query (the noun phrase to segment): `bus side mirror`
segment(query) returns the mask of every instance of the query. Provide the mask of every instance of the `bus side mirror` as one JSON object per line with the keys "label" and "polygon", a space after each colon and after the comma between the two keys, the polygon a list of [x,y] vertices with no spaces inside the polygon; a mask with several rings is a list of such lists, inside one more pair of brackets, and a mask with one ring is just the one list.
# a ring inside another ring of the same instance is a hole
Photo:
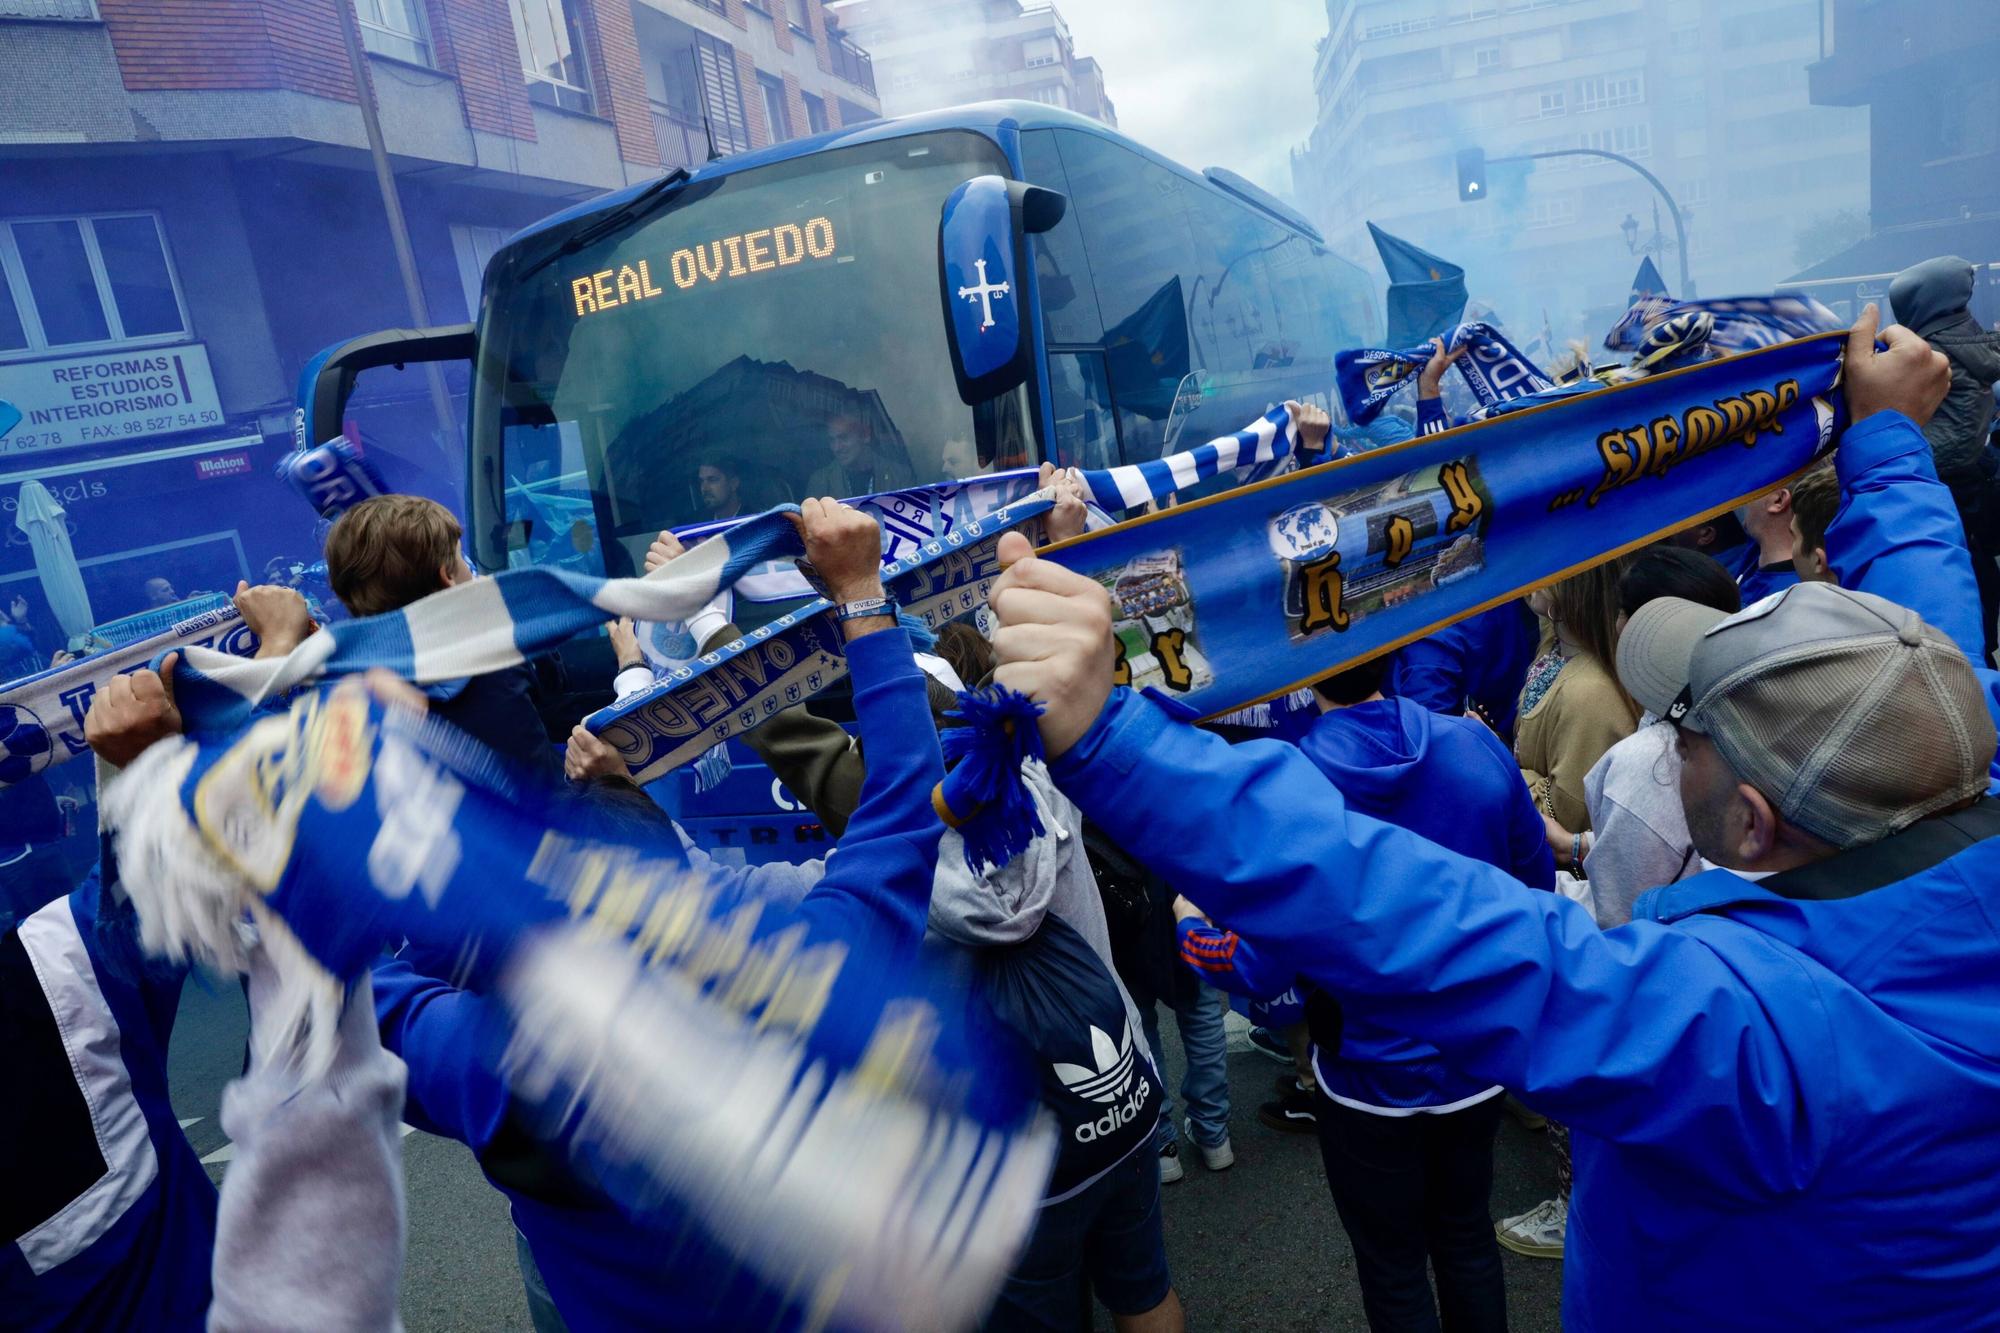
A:
{"label": "bus side mirror", "polygon": [[301,374],[294,415],[294,450],[309,449],[339,434],[346,405],[361,372],[384,366],[472,360],[476,346],[473,324],[420,329],[391,329],[346,340],[324,348],[306,363]]}
{"label": "bus side mirror", "polygon": [[939,236],[940,287],[953,366],[961,399],[969,405],[993,398],[1025,383],[1032,371],[1033,339],[1021,310],[1022,278],[1030,261],[1026,237],[1055,227],[1065,214],[1068,199],[1059,192],[990,174],[965,181],[952,192],[941,209]]}

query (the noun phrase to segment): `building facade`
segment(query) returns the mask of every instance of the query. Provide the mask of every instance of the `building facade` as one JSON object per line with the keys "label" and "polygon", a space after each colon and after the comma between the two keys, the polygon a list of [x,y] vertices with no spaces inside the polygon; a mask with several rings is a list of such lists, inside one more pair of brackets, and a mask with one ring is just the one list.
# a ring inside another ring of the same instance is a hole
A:
{"label": "building facade", "polygon": [[[379,0],[0,0],[0,179],[0,396],[23,416],[0,440],[0,608],[22,594],[44,652],[106,622],[319,558],[313,511],[272,498],[271,474],[291,442],[294,387],[307,360],[328,344],[376,329],[473,319],[485,261],[519,227],[578,200],[724,154],[879,116],[868,60],[815,0]],[[385,370],[364,376],[347,424],[395,488],[426,493],[462,511],[464,376]],[[26,533],[12,519],[34,485],[59,503],[89,598],[89,625],[54,624]],[[363,117],[364,97],[374,104],[407,246],[398,247]],[[405,282],[398,248],[410,255],[416,291]]]}
{"label": "building facade", "polygon": [[1696,293],[1714,296],[1771,290],[1799,266],[1798,251],[1865,209],[1869,164],[1866,114],[1810,104],[1806,68],[1818,55],[1817,0],[1328,0],[1329,32],[1314,61],[1318,117],[1308,143],[1293,154],[1294,187],[1304,207],[1351,258],[1374,263],[1363,222],[1370,221],[1467,267],[1470,294],[1514,326],[1595,341],[1624,302],[1639,255],[1649,253],[1672,286],[1681,265],[1670,212],[1644,178],[1621,163],[1578,156],[1489,166],[1489,198],[1466,205],[1457,198],[1456,154],[1475,146],[1496,158],[1563,149],[1599,149],[1630,157],[1659,177],[1687,221],[1687,265]]}
{"label": "building facade", "polygon": [[846,29],[876,60],[885,114],[896,115],[994,99],[1021,98],[1071,110],[1116,127],[1115,109],[1106,92],[1101,69],[1093,57],[1076,55],[1069,30],[1056,6],[1015,0],[837,0],[830,6]]}
{"label": "building facade", "polygon": [[1872,143],[1868,236],[1798,272],[1792,282],[1838,308],[1886,298],[1888,281],[1905,267],[1937,255],[1956,254],[1980,267],[1973,310],[1989,326],[2000,322],[2000,7],[1977,0],[1821,0],[1819,60],[1808,70],[1814,104],[1866,109]]}

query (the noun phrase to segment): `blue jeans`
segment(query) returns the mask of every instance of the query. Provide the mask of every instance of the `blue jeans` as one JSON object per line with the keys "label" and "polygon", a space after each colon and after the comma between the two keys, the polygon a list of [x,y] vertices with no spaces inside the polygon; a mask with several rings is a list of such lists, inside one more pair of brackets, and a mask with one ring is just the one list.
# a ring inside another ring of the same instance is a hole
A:
{"label": "blue jeans", "polygon": [[[1184,1051],[1186,1067],[1180,1091],[1196,1141],[1212,1148],[1228,1138],[1229,1103],[1224,1020],[1226,1006],[1221,992],[1207,986],[1199,986],[1190,999],[1173,1004]],[[1165,1075],[1164,1059],[1161,1055],[1157,1005],[1141,1004],[1141,1015],[1145,1036],[1160,1064],[1163,1083]],[[1162,1148],[1177,1141],[1178,1133],[1171,1094],[1164,1088],[1157,1144]]]}

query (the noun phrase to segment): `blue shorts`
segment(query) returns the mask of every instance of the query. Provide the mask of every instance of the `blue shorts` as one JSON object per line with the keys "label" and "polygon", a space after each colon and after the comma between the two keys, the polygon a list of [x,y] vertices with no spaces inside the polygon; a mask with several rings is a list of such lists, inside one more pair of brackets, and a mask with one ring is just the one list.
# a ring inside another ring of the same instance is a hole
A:
{"label": "blue shorts", "polygon": [[991,1333],[1018,1330],[1088,1330],[1090,1326],[1089,1289],[1114,1315],[1138,1315],[1164,1302],[1171,1289],[1161,1221],[1159,1166],[1149,1138],[1080,1194],[1043,1207],[1022,1258],[1006,1282],[985,1328]]}

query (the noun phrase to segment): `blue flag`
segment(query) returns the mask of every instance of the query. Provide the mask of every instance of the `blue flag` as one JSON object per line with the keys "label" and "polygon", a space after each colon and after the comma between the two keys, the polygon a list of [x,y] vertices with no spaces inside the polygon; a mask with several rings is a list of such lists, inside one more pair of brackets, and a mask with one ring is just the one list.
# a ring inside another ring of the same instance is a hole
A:
{"label": "blue flag", "polygon": [[[1551,389],[1554,383],[1500,332],[1484,322],[1456,326],[1443,335],[1448,350],[1469,349],[1453,366],[1486,412],[1509,400]],[[1399,349],[1343,349],[1335,354],[1336,387],[1351,422],[1358,427],[1368,426],[1395,393],[1415,382],[1433,352],[1430,343]]]}
{"label": "blue flag", "polygon": [[1468,300],[1463,268],[1385,232],[1370,222],[1368,226],[1388,275],[1386,344],[1393,347],[1411,346],[1440,335],[1458,323]]}
{"label": "blue flag", "polygon": [[1627,306],[1634,305],[1646,297],[1668,297],[1669,293],[1665,283],[1650,256],[1644,256],[1634,278]]}

